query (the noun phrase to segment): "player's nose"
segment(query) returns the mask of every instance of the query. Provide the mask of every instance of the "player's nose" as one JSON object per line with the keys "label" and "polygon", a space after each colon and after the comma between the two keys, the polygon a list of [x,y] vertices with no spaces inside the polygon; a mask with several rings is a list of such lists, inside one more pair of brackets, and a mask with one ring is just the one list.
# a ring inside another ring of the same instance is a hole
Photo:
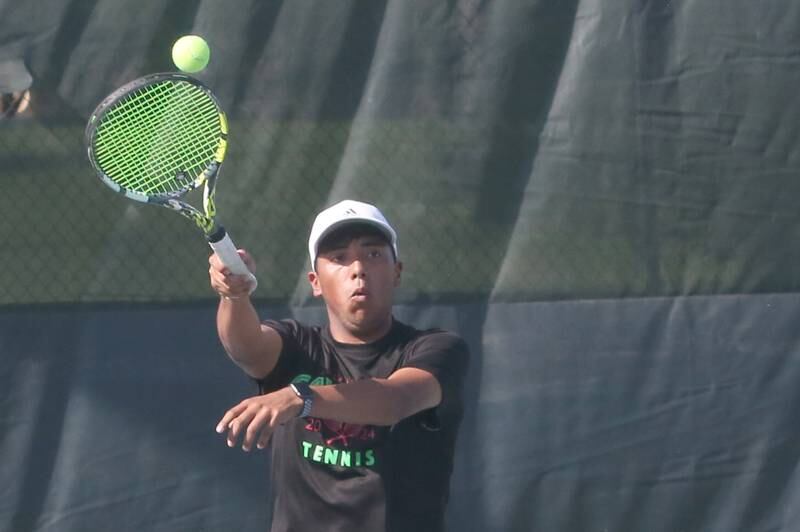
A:
{"label": "player's nose", "polygon": [[351,279],[364,278],[366,275],[366,271],[365,266],[363,262],[360,258],[356,258],[350,265],[350,273]]}

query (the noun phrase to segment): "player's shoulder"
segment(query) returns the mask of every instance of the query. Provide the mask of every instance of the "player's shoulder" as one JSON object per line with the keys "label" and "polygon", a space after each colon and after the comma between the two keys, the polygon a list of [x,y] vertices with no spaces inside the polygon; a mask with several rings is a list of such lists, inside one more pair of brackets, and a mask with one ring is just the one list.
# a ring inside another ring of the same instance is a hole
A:
{"label": "player's shoulder", "polygon": [[411,326],[405,325],[408,329],[409,339],[409,343],[414,349],[425,348],[434,348],[446,350],[467,350],[467,345],[463,338],[455,332],[440,328],[417,329]]}
{"label": "player's shoulder", "polygon": [[284,339],[292,339],[301,343],[311,340],[319,338],[321,333],[321,328],[317,326],[308,325],[294,319],[288,318],[287,319],[267,320],[263,321],[262,324],[278,332]]}

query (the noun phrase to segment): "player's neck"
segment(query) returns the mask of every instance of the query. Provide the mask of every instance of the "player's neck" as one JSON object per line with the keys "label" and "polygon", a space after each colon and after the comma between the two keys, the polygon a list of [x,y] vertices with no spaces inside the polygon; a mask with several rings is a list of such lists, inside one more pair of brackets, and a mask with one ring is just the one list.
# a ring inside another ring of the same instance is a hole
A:
{"label": "player's neck", "polygon": [[331,337],[337,342],[345,344],[366,344],[374,342],[384,337],[392,329],[393,319],[390,313],[379,325],[364,330],[358,329],[351,329],[334,319],[329,319],[329,326]]}

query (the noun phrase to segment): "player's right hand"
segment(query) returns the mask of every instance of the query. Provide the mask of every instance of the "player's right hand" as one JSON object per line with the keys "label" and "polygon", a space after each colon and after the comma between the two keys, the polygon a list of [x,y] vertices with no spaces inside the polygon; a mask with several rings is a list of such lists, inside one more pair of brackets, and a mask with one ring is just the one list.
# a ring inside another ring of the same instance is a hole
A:
{"label": "player's right hand", "polygon": [[[214,252],[209,256],[209,269],[210,283],[213,290],[223,297],[231,299],[237,299],[249,296],[252,288],[252,281],[250,277],[246,275],[233,275]],[[236,250],[251,273],[255,273],[256,267],[254,259],[243,249]]]}

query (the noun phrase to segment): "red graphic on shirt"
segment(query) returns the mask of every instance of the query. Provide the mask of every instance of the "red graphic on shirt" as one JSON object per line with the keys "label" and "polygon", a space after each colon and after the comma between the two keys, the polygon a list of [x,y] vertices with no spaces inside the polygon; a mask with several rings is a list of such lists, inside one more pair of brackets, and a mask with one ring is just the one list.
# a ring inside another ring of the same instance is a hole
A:
{"label": "red graphic on shirt", "polygon": [[[376,438],[376,430],[374,426],[369,425],[353,424],[330,420],[308,417],[306,420],[305,430],[320,433],[326,445],[341,448],[349,448],[354,444],[360,448],[366,442],[373,442]],[[347,380],[340,376],[336,380],[339,384]]]}
{"label": "red graphic on shirt", "polygon": [[376,431],[373,426],[369,425],[350,424],[341,422],[308,417],[306,420],[305,430],[309,431],[321,433],[326,445],[336,447],[344,447],[348,448],[356,442],[361,443],[374,441],[376,437]]}
{"label": "red graphic on shirt", "polygon": [[348,448],[353,439],[363,442],[373,441],[376,436],[374,427],[370,425],[358,425],[336,422],[327,420],[323,420],[323,429],[322,433],[327,445],[333,446],[338,444]]}

